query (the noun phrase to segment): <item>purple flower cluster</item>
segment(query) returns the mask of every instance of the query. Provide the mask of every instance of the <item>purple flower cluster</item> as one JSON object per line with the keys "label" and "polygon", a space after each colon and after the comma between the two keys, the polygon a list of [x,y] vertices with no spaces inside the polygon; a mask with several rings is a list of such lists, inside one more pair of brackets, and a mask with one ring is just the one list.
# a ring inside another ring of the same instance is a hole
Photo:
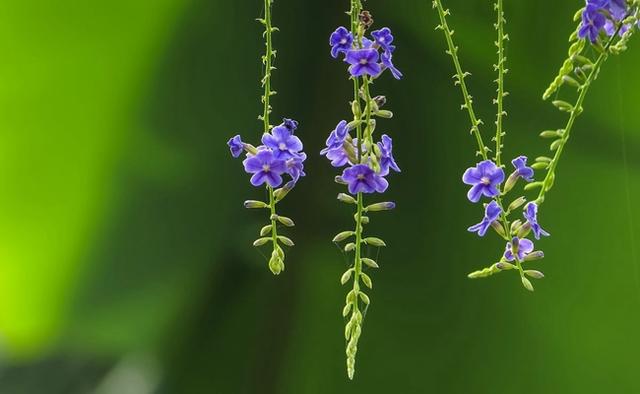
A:
{"label": "purple flower cluster", "polygon": [[395,66],[392,61],[394,52],[396,48],[392,43],[394,39],[390,29],[386,27],[372,32],[371,35],[372,39],[363,36],[360,40],[356,40],[351,32],[344,27],[340,27],[331,34],[329,41],[331,48],[331,54],[333,58],[338,58],[339,54],[344,54],[344,61],[350,65],[349,71],[352,76],[358,77],[367,75],[377,79],[387,68],[396,79],[400,79],[404,76]]}
{"label": "purple flower cluster", "polygon": [[[475,203],[480,201],[483,196],[493,199],[490,203],[485,206],[485,213],[481,222],[468,228],[468,231],[476,233],[480,236],[484,236],[490,227],[497,225],[500,234],[504,234],[503,229],[497,223],[504,212],[498,197],[507,192],[521,178],[528,182],[533,182],[534,170],[527,165],[527,157],[519,156],[511,162],[515,170],[509,177],[501,193],[501,187],[505,179],[505,172],[491,160],[482,161],[475,166],[466,170],[462,179],[465,184],[472,186],[467,195],[468,199]],[[526,222],[516,229],[515,233],[524,236],[532,231],[536,239],[549,235],[540,225],[537,218],[538,210],[538,204],[531,202],[524,206],[523,215]],[[521,261],[527,257],[533,250],[533,242],[525,238],[520,239],[515,237],[507,245],[504,257],[507,261],[513,261],[516,257]]]}
{"label": "purple flower cluster", "polygon": [[[582,15],[582,20],[578,32],[580,38],[588,38],[592,43],[596,42],[602,32],[610,37],[614,35],[618,29],[619,23],[628,15],[629,7],[626,0],[586,0],[586,7]],[[622,34],[633,26],[625,25],[620,29],[619,33]]]}
{"label": "purple flower cluster", "polygon": [[[388,176],[391,170],[397,172],[401,171],[394,158],[392,140],[388,135],[384,134],[374,148],[369,152],[363,144],[359,144],[357,139],[352,137],[350,133],[349,124],[343,119],[330,134],[326,142],[326,148],[319,153],[327,157],[333,167],[340,168],[347,166],[339,178],[340,182],[347,184],[350,194],[365,193],[383,193],[388,187],[388,181],[383,177]],[[378,166],[374,166],[371,155],[375,155]]]}
{"label": "purple flower cluster", "polygon": [[227,142],[233,158],[237,158],[246,151],[246,158],[243,162],[245,171],[252,176],[250,180],[251,184],[256,187],[265,184],[273,188],[279,187],[283,182],[283,175],[291,176],[291,181],[286,184],[289,189],[293,188],[299,179],[304,176],[304,162],[307,157],[303,151],[303,145],[300,139],[294,135],[299,123],[290,119],[284,119],[282,124],[273,128],[270,133],[265,133],[262,138],[262,144],[256,148],[243,142],[238,134]]}

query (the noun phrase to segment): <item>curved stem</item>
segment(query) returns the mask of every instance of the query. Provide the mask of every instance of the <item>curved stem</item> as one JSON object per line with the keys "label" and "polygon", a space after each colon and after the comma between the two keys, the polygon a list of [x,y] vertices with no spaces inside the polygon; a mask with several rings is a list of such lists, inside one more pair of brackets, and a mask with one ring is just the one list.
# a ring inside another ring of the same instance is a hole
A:
{"label": "curved stem", "polygon": [[464,72],[461,67],[459,59],[457,55],[458,47],[454,45],[453,36],[453,31],[450,30],[445,17],[451,13],[447,10],[444,10],[441,0],[434,0],[433,5],[437,10],[439,15],[440,21],[439,29],[443,30],[447,42],[448,48],[447,52],[452,58],[456,72],[456,84],[460,86],[464,100],[463,108],[467,110],[472,127],[471,131],[475,136],[479,151],[478,153],[482,156],[483,160],[487,160],[487,153],[488,149],[484,143],[479,128],[482,121],[478,119],[473,108],[473,101],[466,84],[465,79],[469,74]]}
{"label": "curved stem", "polygon": [[579,95],[576,102],[571,111],[569,119],[565,127],[558,147],[548,167],[548,171],[542,184],[541,189],[535,203],[541,205],[545,200],[546,194],[552,187],[555,180],[555,171],[557,167],[565,146],[569,139],[576,120],[583,110],[582,106],[591,85],[597,76],[601,67],[609,55],[609,51],[622,27],[620,23],[615,33],[608,41],[606,45],[594,64],[584,84],[579,87]]}

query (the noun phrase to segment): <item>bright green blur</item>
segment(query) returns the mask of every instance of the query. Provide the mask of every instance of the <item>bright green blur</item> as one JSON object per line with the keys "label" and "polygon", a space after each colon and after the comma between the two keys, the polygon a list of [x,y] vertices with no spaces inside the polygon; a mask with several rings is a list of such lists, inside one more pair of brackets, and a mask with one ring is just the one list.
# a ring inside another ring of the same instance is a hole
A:
{"label": "bright green blur", "polygon": [[[402,173],[388,177],[391,187],[383,199],[397,201],[396,211],[372,214],[368,234],[383,237],[389,247],[381,251],[359,347],[355,381],[346,382],[342,310],[347,287],[338,283],[348,261],[330,241],[336,233],[352,228],[352,209],[334,198],[344,188],[332,182],[336,172],[318,153],[331,129],[350,114],[348,103],[353,92],[344,64],[329,57],[328,33],[348,22],[349,0],[312,1],[276,0],[274,6],[276,62],[273,123],[284,116],[297,118],[307,153],[307,176],[278,208],[298,225],[288,232],[297,245],[287,252],[286,271],[277,278],[270,273],[266,259],[250,245],[268,219],[264,212],[243,209],[243,200],[265,198],[264,190],[251,187],[239,161],[231,158],[224,143],[237,132],[256,144],[261,134],[260,65],[262,0],[115,0],[107,2],[7,0],[0,4],[0,283],[0,392],[10,394],[166,394],[517,393],[639,393],[637,355],[640,349],[640,197],[639,36],[631,40],[629,52],[609,60],[589,94],[557,172],[556,184],[541,210],[540,221],[553,236],[536,244],[548,257],[534,266],[546,274],[533,295],[523,289],[515,272],[472,282],[465,275],[496,262],[505,246],[492,234],[482,241],[465,229],[481,220],[482,210],[468,202],[461,175],[474,161],[475,143],[452,78],[453,70],[430,0],[367,0],[377,28],[391,26],[398,48],[393,60],[406,76],[400,83],[387,75],[372,87],[372,95],[385,94],[396,117],[380,122],[377,131],[391,134]],[[540,98],[565,57],[573,14],[584,2],[505,1],[508,62],[504,162],[522,153],[531,157],[549,154],[547,142],[537,137],[539,131],[563,127],[566,117]],[[488,145],[495,131],[494,17],[492,0],[444,0],[465,69]]]}

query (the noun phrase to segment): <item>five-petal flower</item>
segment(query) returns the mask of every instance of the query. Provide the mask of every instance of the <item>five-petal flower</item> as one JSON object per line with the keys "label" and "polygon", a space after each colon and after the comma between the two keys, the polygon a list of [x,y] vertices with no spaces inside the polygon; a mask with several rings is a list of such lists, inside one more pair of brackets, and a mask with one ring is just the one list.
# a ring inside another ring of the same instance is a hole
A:
{"label": "five-petal flower", "polygon": [[484,236],[489,228],[500,216],[503,212],[499,205],[496,201],[492,201],[485,207],[485,214],[483,220],[479,223],[475,225],[468,228],[468,231],[477,233],[480,237]]}
{"label": "five-petal flower", "polygon": [[478,202],[483,195],[490,198],[497,197],[500,193],[498,186],[504,181],[505,175],[503,170],[490,160],[486,160],[477,164],[477,166],[467,169],[464,174],[462,179],[465,184],[472,186],[467,195],[468,199],[472,202]]}

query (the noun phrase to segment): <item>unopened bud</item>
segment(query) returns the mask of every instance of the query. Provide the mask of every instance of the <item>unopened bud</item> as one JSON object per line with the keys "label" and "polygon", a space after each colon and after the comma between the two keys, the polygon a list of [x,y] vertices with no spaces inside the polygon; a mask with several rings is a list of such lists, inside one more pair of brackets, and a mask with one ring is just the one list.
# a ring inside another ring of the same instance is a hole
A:
{"label": "unopened bud", "polygon": [[339,195],[338,193],[337,199],[342,202],[350,204],[356,204],[357,202],[357,200],[351,196],[344,193],[340,193]]}
{"label": "unopened bud", "polygon": [[333,242],[340,242],[345,240],[354,235],[356,234],[352,231],[345,231],[338,234],[333,238]]}
{"label": "unopened bud", "polygon": [[544,274],[542,272],[534,270],[525,270],[524,273],[530,277],[536,279],[540,279],[544,278]]}
{"label": "unopened bud", "polygon": [[368,245],[376,246],[378,247],[382,247],[386,246],[386,244],[382,239],[375,237],[367,237],[362,241]]}
{"label": "unopened bud", "polygon": [[505,194],[512,190],[513,188],[516,184],[519,178],[517,171],[511,174],[508,178],[506,182],[503,190],[503,194]]}
{"label": "unopened bud", "polygon": [[526,262],[539,260],[544,258],[544,252],[542,251],[533,251],[533,252],[529,254],[524,257],[524,261],[526,261]]}
{"label": "unopened bud", "polygon": [[525,197],[519,197],[519,198],[513,201],[508,207],[508,211],[512,211],[519,208],[520,207],[527,201]]}
{"label": "unopened bud", "polygon": [[252,209],[267,208],[270,206],[262,201],[248,200],[244,202],[244,207],[248,209]]}
{"label": "unopened bud", "polygon": [[394,202],[380,202],[382,203],[378,203],[370,205],[365,208],[365,211],[372,212],[384,211],[391,210],[395,209],[396,205]]}

